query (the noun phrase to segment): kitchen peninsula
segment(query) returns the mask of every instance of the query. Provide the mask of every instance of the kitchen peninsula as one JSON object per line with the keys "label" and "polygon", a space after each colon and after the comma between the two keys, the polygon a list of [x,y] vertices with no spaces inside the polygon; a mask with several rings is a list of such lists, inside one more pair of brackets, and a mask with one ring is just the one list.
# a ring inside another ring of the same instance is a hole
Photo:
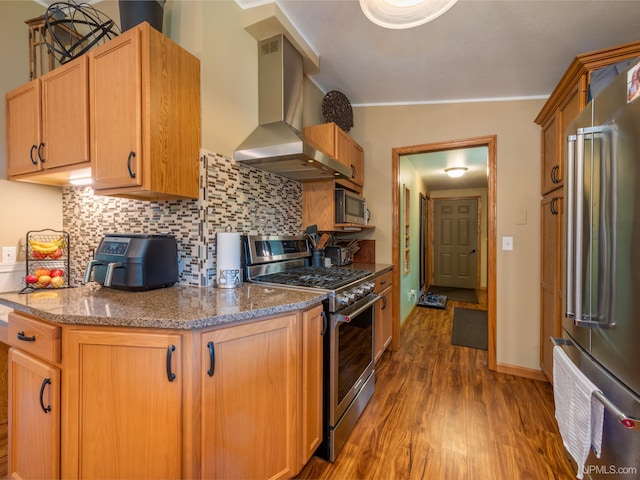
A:
{"label": "kitchen peninsula", "polygon": [[321,440],[321,392],[316,389],[322,366],[322,294],[247,284],[238,289],[206,289],[181,285],[144,292],[125,292],[96,286],[0,295],[0,303],[11,308],[4,340],[12,347],[9,354],[10,474],[26,478],[250,478],[290,478],[300,471]]}

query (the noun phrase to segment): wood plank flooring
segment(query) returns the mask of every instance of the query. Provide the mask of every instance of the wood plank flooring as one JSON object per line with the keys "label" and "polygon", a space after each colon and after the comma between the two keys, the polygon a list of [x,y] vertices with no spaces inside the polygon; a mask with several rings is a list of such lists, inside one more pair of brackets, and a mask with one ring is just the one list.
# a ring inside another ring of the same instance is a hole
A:
{"label": "wood plank flooring", "polygon": [[487,351],[450,345],[451,325],[454,306],[486,309],[486,292],[478,291],[480,304],[449,302],[445,310],[416,307],[402,328],[398,352],[386,352],[376,366],[375,393],[334,464],[314,456],[297,477],[301,479],[444,479],[448,480],[465,479],[545,479],[556,480],[575,479],[575,473],[565,455],[554,417],[552,387],[547,383],[489,371],[487,367]]}

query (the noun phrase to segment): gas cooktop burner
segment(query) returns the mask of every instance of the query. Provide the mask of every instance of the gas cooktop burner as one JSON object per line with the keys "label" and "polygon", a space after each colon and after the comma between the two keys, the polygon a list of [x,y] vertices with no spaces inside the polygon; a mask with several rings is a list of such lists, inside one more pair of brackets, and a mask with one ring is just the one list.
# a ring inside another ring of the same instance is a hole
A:
{"label": "gas cooktop burner", "polygon": [[340,268],[308,267],[302,267],[294,269],[260,276],[254,279],[259,282],[307,287],[313,287],[331,290],[335,290],[343,286],[360,279],[372,275],[368,271],[352,269]]}

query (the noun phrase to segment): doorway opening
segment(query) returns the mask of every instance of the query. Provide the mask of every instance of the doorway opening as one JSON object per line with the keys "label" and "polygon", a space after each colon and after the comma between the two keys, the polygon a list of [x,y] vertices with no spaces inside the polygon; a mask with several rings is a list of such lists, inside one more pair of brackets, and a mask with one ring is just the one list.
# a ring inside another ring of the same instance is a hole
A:
{"label": "doorway opening", "polygon": [[[392,188],[393,210],[393,225],[392,250],[393,262],[396,266],[394,284],[396,298],[401,298],[402,279],[403,269],[398,267],[405,264],[405,249],[400,247],[405,243],[400,239],[404,234],[401,225],[401,201],[402,189],[400,165],[401,158],[410,155],[441,152],[479,147],[486,147],[486,185],[487,189],[486,210],[482,216],[486,216],[486,277],[487,299],[488,329],[488,347],[487,351],[488,365],[489,370],[496,370],[496,177],[496,136],[487,136],[458,140],[395,148],[392,151],[392,173],[394,180]],[[420,283],[429,283],[433,266],[429,264],[431,255],[422,255],[424,247],[420,246],[420,267],[425,273],[421,276]],[[400,330],[400,302],[394,302],[393,348],[397,350]],[[424,250],[433,249],[433,235],[427,235]]]}

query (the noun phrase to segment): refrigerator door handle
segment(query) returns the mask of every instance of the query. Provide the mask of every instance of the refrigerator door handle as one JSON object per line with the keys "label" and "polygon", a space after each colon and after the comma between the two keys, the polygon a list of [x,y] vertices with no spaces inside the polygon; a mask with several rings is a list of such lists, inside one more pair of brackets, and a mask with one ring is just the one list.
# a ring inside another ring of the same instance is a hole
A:
{"label": "refrigerator door handle", "polygon": [[574,297],[574,324],[577,326],[583,326],[583,280],[583,266],[582,262],[583,254],[583,242],[584,208],[583,204],[584,190],[584,171],[585,151],[584,153],[585,136],[583,130],[579,129],[576,136],[575,151],[575,176],[573,180],[575,187],[575,196],[569,198],[569,203],[575,202],[574,209],[574,230],[569,242],[574,244],[574,254],[572,260],[574,263],[573,276],[574,274],[573,284],[574,288],[572,293],[569,289],[569,294],[573,293]]}
{"label": "refrigerator door handle", "polygon": [[[598,400],[616,419],[624,428],[640,431],[640,419],[628,416],[614,404],[611,400],[606,397],[602,391],[597,390],[592,393],[592,397]],[[572,341],[564,338],[549,337],[549,341],[555,346],[568,346],[575,347]]]}
{"label": "refrigerator door handle", "polygon": [[565,294],[566,310],[565,314],[566,318],[575,319],[574,290],[575,292],[575,259],[574,255],[575,223],[575,214],[574,210],[575,204],[575,151],[576,135],[572,135],[568,137],[567,148],[567,160],[566,164],[567,170],[567,197],[566,206],[567,210],[566,225],[566,279]]}

